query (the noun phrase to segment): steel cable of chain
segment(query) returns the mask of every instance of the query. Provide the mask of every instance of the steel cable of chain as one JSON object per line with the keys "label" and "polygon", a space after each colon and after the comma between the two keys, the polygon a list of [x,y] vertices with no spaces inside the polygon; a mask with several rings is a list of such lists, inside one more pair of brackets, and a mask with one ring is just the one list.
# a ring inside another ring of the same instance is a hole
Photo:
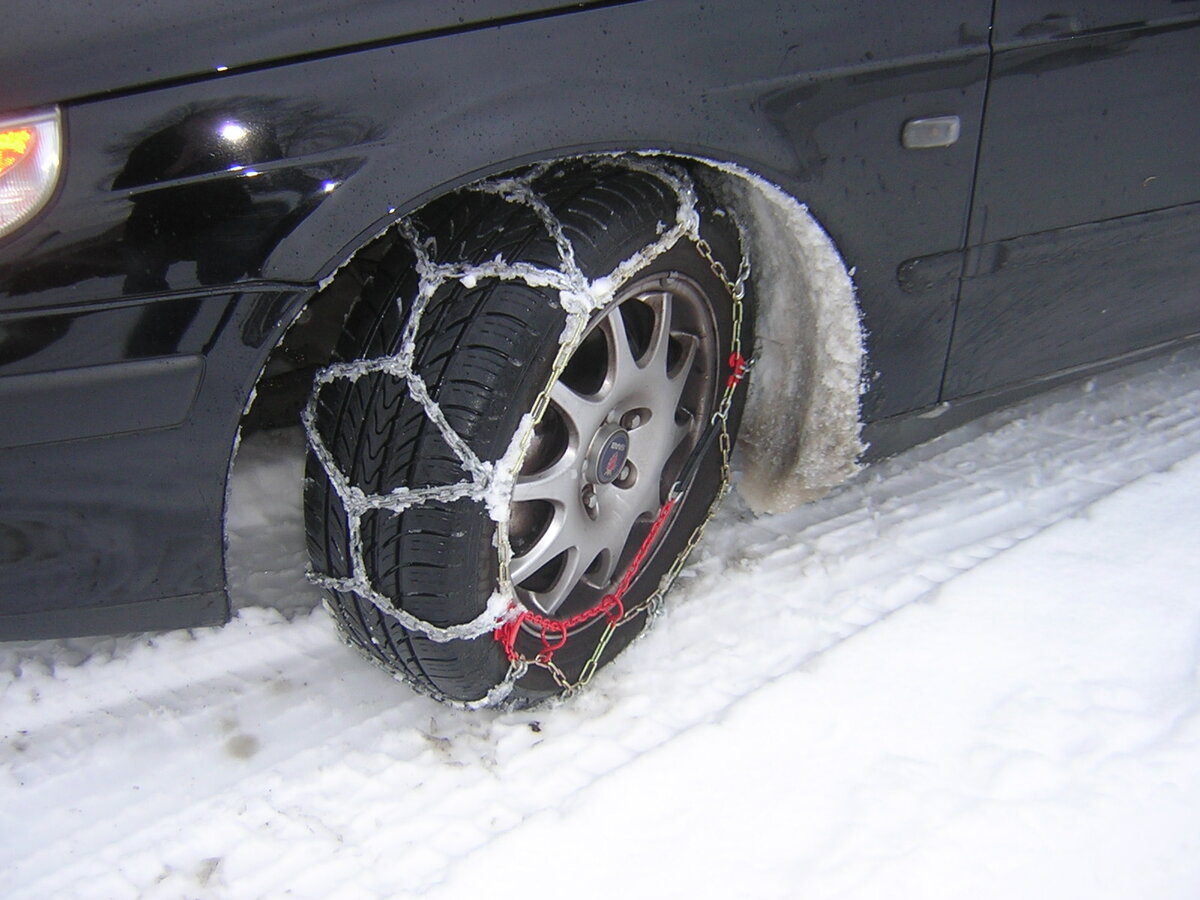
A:
{"label": "steel cable of chain", "polygon": [[[308,570],[309,581],[327,590],[357,595],[406,629],[438,642],[475,639],[489,634],[500,643],[510,664],[506,675],[483,699],[455,704],[473,709],[501,704],[531,665],[546,669],[566,694],[589,683],[615,630],[644,612],[653,616],[730,487],[732,442],[727,421],[734,395],[751,366],[741,347],[743,302],[751,267],[743,225],[737,220],[741,264],[733,280],[701,234],[695,189],[687,172],[669,162],[641,157],[596,157],[595,164],[621,167],[653,175],[671,188],[678,200],[676,221],[653,242],[606,275],[589,282],[576,263],[573,248],[548,204],[534,189],[533,182],[551,168],[540,164],[521,176],[484,181],[467,188],[531,207],[558,246],[559,270],[495,259],[482,264],[435,263],[428,239],[422,239],[410,218],[400,219],[396,226],[414,254],[420,284],[405,322],[398,354],[337,363],[320,370],[301,418],[310,449],[346,512],[350,576],[339,577]],[[512,489],[536,427],[550,404],[550,393],[582,339],[591,315],[611,301],[620,284],[685,238],[689,238],[732,299],[732,335],[728,361],[730,372],[717,408],[616,589],[587,610],[566,619],[555,619],[532,612],[519,601],[508,570],[512,554],[508,533],[507,511]],[[416,336],[424,310],[442,284],[456,280],[471,288],[480,279],[520,281],[532,288],[555,288],[568,318],[549,377],[501,460],[480,461],[450,425],[414,366]],[[486,505],[497,528],[499,581],[484,610],[470,622],[439,627],[402,609],[398,601],[378,591],[368,579],[362,540],[362,515],[373,510],[401,511],[432,502],[451,502],[469,498]],[[371,375],[390,375],[406,382],[409,397],[421,407],[461,463],[465,478],[453,484],[421,488],[399,487],[385,494],[370,494],[357,487],[340,468],[315,426],[319,392],[334,381],[354,381]],[[653,592],[636,606],[626,607],[624,597],[714,440],[720,441],[721,481],[711,506]],[[571,630],[601,617],[607,619],[597,645],[573,682],[554,661],[554,655],[568,643]],[[524,629],[536,635],[542,648],[530,658],[517,651],[515,642]]]}

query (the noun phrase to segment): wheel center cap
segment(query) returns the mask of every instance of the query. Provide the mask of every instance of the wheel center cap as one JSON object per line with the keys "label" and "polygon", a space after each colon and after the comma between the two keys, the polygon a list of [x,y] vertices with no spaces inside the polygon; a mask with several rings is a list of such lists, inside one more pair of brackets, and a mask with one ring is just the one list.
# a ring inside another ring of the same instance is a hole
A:
{"label": "wheel center cap", "polygon": [[609,484],[619,476],[627,460],[629,448],[629,433],[618,425],[609,425],[600,429],[593,440],[588,456],[586,475],[594,483]]}

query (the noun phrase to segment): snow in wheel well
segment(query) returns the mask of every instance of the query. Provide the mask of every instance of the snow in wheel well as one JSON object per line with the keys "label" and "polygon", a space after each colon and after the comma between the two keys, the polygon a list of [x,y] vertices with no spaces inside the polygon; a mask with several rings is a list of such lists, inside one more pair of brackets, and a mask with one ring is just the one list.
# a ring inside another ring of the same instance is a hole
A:
{"label": "snow in wheel well", "polygon": [[738,490],[756,512],[780,512],[817,497],[857,473],[864,446],[860,438],[860,398],[864,355],[863,338],[851,275],[829,236],[804,205],[768,181],[738,167],[703,161],[706,165],[701,175],[715,193],[743,219],[750,244],[751,280],[757,302],[755,361],[740,440],[744,460]]}

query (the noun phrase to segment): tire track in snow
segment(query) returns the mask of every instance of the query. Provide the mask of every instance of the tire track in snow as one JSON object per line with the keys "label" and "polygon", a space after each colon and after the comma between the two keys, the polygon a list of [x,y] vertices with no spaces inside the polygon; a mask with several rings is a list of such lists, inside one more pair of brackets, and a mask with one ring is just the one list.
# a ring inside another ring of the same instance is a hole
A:
{"label": "tire track in snow", "polygon": [[[478,848],[684,731],[717,720],[738,700],[787,672],[809,664],[853,634],[1137,478],[1200,453],[1200,347],[1026,402],[875,467],[833,495],[790,514],[754,520],[732,505],[722,513],[668,604],[669,613],[579,697],[551,708],[521,713],[462,713],[414,696],[343,649],[321,616],[302,613],[313,602],[292,571],[240,574],[253,602],[285,609],[293,619],[251,606],[225,630],[129,639],[10,645],[0,650],[4,725],[0,732],[0,806],[7,820],[2,877],[14,896],[203,896],[277,894],[290,889],[307,896],[417,893],[429,889]],[[298,512],[279,496],[296,463],[249,456],[252,508],[233,518],[235,535],[275,553],[297,540]],[[235,732],[258,743],[243,759],[226,751]]]}

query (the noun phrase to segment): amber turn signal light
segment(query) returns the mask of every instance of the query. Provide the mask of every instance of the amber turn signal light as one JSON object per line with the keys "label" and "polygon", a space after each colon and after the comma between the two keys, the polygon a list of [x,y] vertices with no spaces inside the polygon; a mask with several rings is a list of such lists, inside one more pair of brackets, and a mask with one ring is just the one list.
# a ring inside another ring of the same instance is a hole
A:
{"label": "amber turn signal light", "polygon": [[34,131],[28,127],[0,132],[0,175],[20,162],[31,150],[34,138]]}
{"label": "amber turn signal light", "polygon": [[31,218],[49,199],[57,182],[61,164],[61,138],[60,117],[57,109],[30,115],[0,120],[0,237],[10,234]]}

